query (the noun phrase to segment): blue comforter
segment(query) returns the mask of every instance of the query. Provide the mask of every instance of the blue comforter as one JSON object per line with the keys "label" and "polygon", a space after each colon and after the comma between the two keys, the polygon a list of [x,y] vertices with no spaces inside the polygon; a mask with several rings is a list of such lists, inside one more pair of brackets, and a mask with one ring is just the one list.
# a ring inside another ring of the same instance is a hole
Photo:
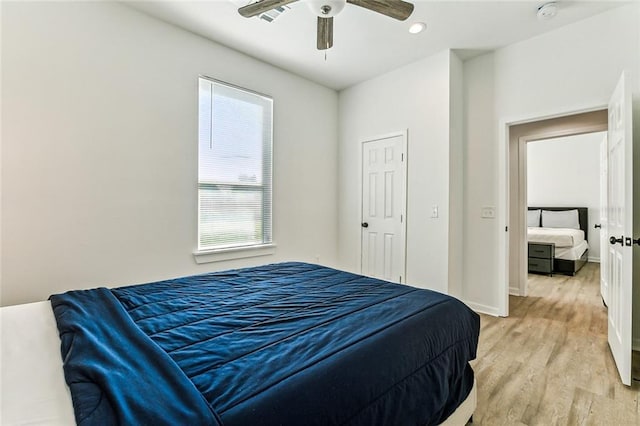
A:
{"label": "blue comforter", "polygon": [[71,391],[77,424],[301,425],[320,424],[438,425],[466,398],[473,384],[473,372],[467,362],[476,356],[479,331],[479,317],[458,300],[442,294],[305,263],[286,263],[213,273],[127,287],[68,292],[50,297],[61,338],[65,377]]}

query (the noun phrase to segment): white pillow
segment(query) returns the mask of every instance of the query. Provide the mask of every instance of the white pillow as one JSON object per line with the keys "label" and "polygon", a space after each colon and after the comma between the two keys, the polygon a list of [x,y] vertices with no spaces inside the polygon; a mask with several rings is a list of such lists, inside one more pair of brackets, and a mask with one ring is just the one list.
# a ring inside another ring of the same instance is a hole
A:
{"label": "white pillow", "polygon": [[541,214],[542,218],[542,227],[549,228],[559,228],[580,229],[578,211],[574,209],[575,210],[557,211],[552,211],[542,210]]}
{"label": "white pillow", "polygon": [[528,210],[527,215],[527,226],[530,227],[540,227],[540,219],[541,211],[540,209],[536,209],[534,210]]}

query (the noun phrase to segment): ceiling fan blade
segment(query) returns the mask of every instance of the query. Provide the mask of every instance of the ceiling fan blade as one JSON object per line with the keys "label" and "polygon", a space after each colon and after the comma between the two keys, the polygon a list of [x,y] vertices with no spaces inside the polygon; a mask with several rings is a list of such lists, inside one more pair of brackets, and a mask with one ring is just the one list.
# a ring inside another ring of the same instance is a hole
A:
{"label": "ceiling fan blade", "polygon": [[412,13],[414,9],[414,4],[400,0],[347,0],[347,3],[353,4],[402,21],[406,20]]}
{"label": "ceiling fan blade", "polygon": [[242,16],[247,18],[259,15],[272,9],[297,1],[298,0],[262,0],[252,3],[238,9],[238,11]]}
{"label": "ceiling fan blade", "polygon": [[333,45],[333,17],[326,18],[318,17],[317,24],[317,50],[325,50],[331,48]]}

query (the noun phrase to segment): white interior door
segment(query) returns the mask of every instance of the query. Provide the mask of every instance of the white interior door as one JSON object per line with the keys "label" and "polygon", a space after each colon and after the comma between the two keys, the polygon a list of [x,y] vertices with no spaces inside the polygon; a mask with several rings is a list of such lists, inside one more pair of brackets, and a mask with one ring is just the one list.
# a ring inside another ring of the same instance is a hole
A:
{"label": "white interior door", "polygon": [[632,228],[633,224],[632,197],[632,110],[630,89],[624,72],[611,98],[608,109],[608,153],[607,224],[610,241],[607,245],[608,261],[608,283],[610,288],[608,310],[608,341],[622,381],[626,385],[631,385],[632,339]]}
{"label": "white interior door", "polygon": [[406,178],[406,139],[404,135],[396,136],[363,142],[362,159],[362,227],[361,254],[362,274],[395,282],[403,282],[405,273],[405,227],[404,212],[406,204],[405,186]]}
{"label": "white interior door", "polygon": [[600,268],[601,296],[605,305],[609,305],[609,286],[608,281],[609,273],[608,262],[609,258],[607,249],[609,244],[607,221],[607,214],[608,210],[607,203],[607,186],[608,164],[608,147],[607,136],[605,135],[601,143],[600,150],[600,210],[599,214],[600,232],[600,245],[601,249],[600,262]]}

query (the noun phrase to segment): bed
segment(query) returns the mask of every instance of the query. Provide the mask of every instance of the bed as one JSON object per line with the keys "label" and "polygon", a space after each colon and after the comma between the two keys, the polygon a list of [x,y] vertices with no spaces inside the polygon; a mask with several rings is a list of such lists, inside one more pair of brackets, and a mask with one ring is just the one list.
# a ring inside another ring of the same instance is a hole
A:
{"label": "bed", "polygon": [[[574,275],[587,263],[589,245],[587,240],[588,230],[588,208],[584,207],[528,207],[528,226],[527,235],[528,243],[545,244],[554,244],[553,272]],[[558,218],[558,213],[565,214],[573,211],[577,212],[573,218],[566,216]],[[545,224],[545,211],[551,226]],[[540,212],[538,216],[531,213]]]}
{"label": "bed", "polygon": [[208,424],[213,425],[280,424],[465,424],[475,410],[475,382],[469,361],[476,357],[480,317],[458,300],[442,294],[310,264],[291,262],[213,273],[115,289],[102,288],[54,295],[49,302],[2,308],[3,424],[42,422],[56,424],[108,424]]}

